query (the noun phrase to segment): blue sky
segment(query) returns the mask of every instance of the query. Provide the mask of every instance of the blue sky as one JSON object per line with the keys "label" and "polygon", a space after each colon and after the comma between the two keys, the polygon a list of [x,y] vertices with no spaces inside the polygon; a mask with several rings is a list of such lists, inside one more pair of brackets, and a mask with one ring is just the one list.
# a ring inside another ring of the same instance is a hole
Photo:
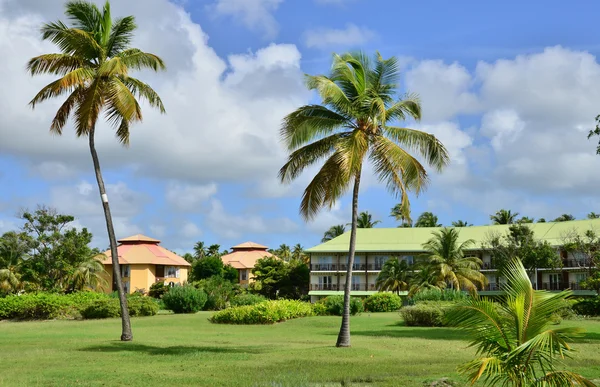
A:
{"label": "blue sky", "polygon": [[[311,171],[289,187],[280,186],[275,177],[286,156],[276,136],[281,118],[298,106],[316,100],[302,85],[302,73],[327,73],[332,53],[356,49],[399,57],[403,64],[403,89],[420,94],[425,112],[418,127],[435,134],[448,146],[453,162],[442,174],[432,174],[430,189],[412,201],[413,217],[426,210],[436,213],[444,225],[461,218],[475,224],[488,224],[490,213],[504,207],[531,217],[551,219],[567,212],[580,218],[590,211],[600,212],[598,167],[600,158],[594,155],[595,144],[585,138],[600,110],[600,47],[595,26],[600,5],[592,1],[579,1],[576,6],[559,1],[533,2],[428,1],[408,3],[404,2],[353,0],[208,0],[202,1],[112,0],[114,15],[135,14],[140,28],[134,45],[162,56],[169,70],[160,74],[139,74],[160,92],[168,112],[163,117],[145,107],[145,121],[132,128],[132,144],[128,150],[117,145],[110,128],[101,125],[98,146],[119,238],[140,232],[161,239],[166,247],[182,252],[190,249],[198,239],[226,247],[249,240],[275,247],[282,243],[315,246],[329,226],[350,221],[349,197],[307,225],[298,215],[299,197]],[[50,135],[47,128],[58,103],[48,103],[31,112],[26,103],[50,78],[30,79],[24,72],[24,63],[32,56],[55,50],[50,44],[40,42],[36,31],[41,22],[61,18],[62,0],[0,0],[0,51],[9,53],[0,65],[0,112],[0,233],[20,226],[14,215],[21,209],[44,204],[77,217],[76,226],[91,228],[97,247],[107,247],[106,233],[86,142],[75,138],[69,129],[61,139]],[[388,211],[396,202],[367,170],[360,200],[360,210],[368,210],[387,227],[397,226]]]}

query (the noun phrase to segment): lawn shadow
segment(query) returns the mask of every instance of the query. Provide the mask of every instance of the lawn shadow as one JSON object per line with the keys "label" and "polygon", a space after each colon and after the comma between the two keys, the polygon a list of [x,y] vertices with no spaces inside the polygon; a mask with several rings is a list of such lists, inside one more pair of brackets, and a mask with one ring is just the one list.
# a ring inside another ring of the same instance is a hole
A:
{"label": "lawn shadow", "polygon": [[469,337],[466,333],[456,329],[439,327],[408,327],[401,325],[392,325],[398,328],[396,329],[368,330],[358,330],[352,331],[352,335],[364,336],[383,337],[414,338],[418,338],[434,340],[452,340],[467,341]]}
{"label": "lawn shadow", "polygon": [[79,349],[79,351],[90,352],[142,352],[151,355],[187,355],[199,353],[232,353],[255,354],[264,352],[264,348],[257,346],[236,347],[200,346],[172,346],[164,347],[141,344],[137,343],[119,342],[113,342],[109,344],[91,346]]}

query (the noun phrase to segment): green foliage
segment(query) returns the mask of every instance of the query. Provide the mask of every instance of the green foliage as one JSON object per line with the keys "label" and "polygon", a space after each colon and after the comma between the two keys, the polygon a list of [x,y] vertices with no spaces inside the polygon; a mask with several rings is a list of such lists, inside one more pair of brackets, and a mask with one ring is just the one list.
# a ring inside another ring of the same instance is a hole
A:
{"label": "green foliage", "polygon": [[190,285],[185,285],[181,286],[175,286],[161,298],[167,309],[171,310],[175,313],[195,313],[201,310],[207,302],[207,294],[202,290]]}
{"label": "green foliage", "polygon": [[341,224],[337,225],[335,225],[331,227],[325,232],[323,237],[321,241],[323,243],[333,239],[345,233],[345,225]]}
{"label": "green foliage", "polygon": [[196,281],[208,278],[215,276],[222,276],[224,268],[223,262],[219,256],[208,256],[194,262],[191,270],[191,274],[190,281]]}
{"label": "green foliage", "polygon": [[159,309],[159,304],[153,297],[139,296],[132,295],[127,298],[127,302],[130,316],[134,317],[139,316],[153,316],[157,314]]}
{"label": "green foliage", "polygon": [[581,282],[581,286],[586,289],[593,290],[594,290],[599,293],[600,293],[600,271],[597,271],[583,281]]}
{"label": "green foliage", "polygon": [[500,209],[500,210],[495,213],[495,214],[490,216],[490,220],[492,220],[493,224],[511,224],[515,223],[519,213],[515,212],[514,214],[511,210]]}
{"label": "green foliage", "polygon": [[[332,315],[342,316],[343,312],[344,302],[343,296],[339,295],[325,297],[317,302],[326,306],[327,314]],[[359,314],[364,311],[364,307],[363,303],[360,298],[356,297],[350,297],[350,314],[353,315]]]}
{"label": "green foliage", "polygon": [[232,307],[251,305],[254,305],[263,302],[267,300],[264,296],[257,294],[246,293],[244,294],[239,294],[232,298],[230,303]]}
{"label": "green foliage", "polygon": [[382,222],[378,220],[373,221],[375,220],[372,219],[372,214],[371,214],[367,211],[363,211],[359,213],[357,220],[357,228],[373,228],[378,224]]}
{"label": "green foliage", "polygon": [[407,262],[396,257],[393,257],[385,262],[376,280],[376,286],[381,291],[390,291],[398,293],[401,291],[408,290],[409,286],[409,282],[412,275],[412,271]]}
{"label": "green foliage", "polygon": [[579,315],[584,316],[600,316],[600,296],[592,297],[578,300],[571,308]]}
{"label": "green foliage", "polygon": [[310,271],[308,267],[304,262],[293,259],[288,263],[273,257],[265,257],[257,261],[252,271],[255,280],[254,291],[268,298],[273,299],[277,298],[298,299],[305,295],[307,291],[310,278]]}
{"label": "green foliage", "polygon": [[118,299],[112,298],[102,299],[96,300],[91,303],[86,307],[81,310],[81,314],[84,319],[99,319],[120,317],[120,307]]}
{"label": "green foliage", "polygon": [[319,316],[324,316],[329,315],[329,312],[327,307],[324,303],[318,302],[313,304],[313,311],[314,315]]}
{"label": "green foliage", "polygon": [[18,296],[9,296],[4,298],[0,298],[0,319],[43,319],[66,318],[77,318],[82,310],[95,301],[108,298],[106,294],[91,292],[78,292],[67,295],[49,293],[25,294]]}
{"label": "green foliage", "polygon": [[230,282],[220,276],[215,276],[199,281],[192,283],[195,287],[202,290],[207,295],[207,299],[202,309],[203,310],[218,310],[225,309],[229,303],[240,291],[239,285]]}
{"label": "green foliage", "polygon": [[151,285],[148,294],[148,296],[158,299],[161,299],[164,295],[166,293],[170,290],[170,287],[164,284],[164,282],[160,281]]}
{"label": "green foliage", "polygon": [[[88,303],[87,306],[81,306],[80,312],[82,317],[85,319],[94,319],[113,318],[121,316],[120,310],[120,306],[118,297],[111,295],[105,296],[96,299]],[[134,293],[127,295],[127,302],[129,313],[131,317],[146,316],[152,316],[156,315],[159,309],[158,303],[153,298]]]}
{"label": "green foliage", "polygon": [[365,311],[372,312],[389,312],[396,311],[402,307],[402,301],[401,297],[396,294],[390,293],[381,293],[381,292],[372,295],[366,298],[363,302]]}
{"label": "green foliage", "polygon": [[445,301],[456,302],[463,301],[469,298],[469,294],[466,292],[453,289],[446,289],[432,288],[430,289],[424,289],[417,292],[410,297],[411,302],[416,303],[427,301]]}
{"label": "green foliage", "polygon": [[230,265],[228,264],[223,266],[223,270],[222,275],[224,279],[232,283],[237,283],[238,281],[239,274],[237,269],[234,268]]}
{"label": "green foliage", "polygon": [[314,314],[312,304],[295,300],[270,300],[258,304],[234,307],[217,312],[210,317],[210,322],[221,324],[271,324],[284,321],[295,318],[313,316]]}
{"label": "green foliage", "polygon": [[460,366],[459,371],[468,377],[471,384],[481,381],[488,385],[523,386],[572,386],[576,385],[591,386],[595,385],[574,372],[555,369],[555,359],[568,357],[573,349],[567,342],[568,338],[578,333],[578,328],[549,328],[565,305],[565,301],[571,294],[570,290],[557,293],[534,290],[524,266],[517,258],[508,263],[501,274],[507,279],[502,303],[480,298],[476,295],[448,310],[446,317],[449,324],[462,328],[471,338],[471,346],[475,347],[478,354],[477,358]]}
{"label": "green foliage", "polygon": [[438,222],[438,217],[431,212],[423,212],[417,219],[417,220],[414,225],[416,227],[439,227],[443,226]]}
{"label": "green foliage", "polygon": [[445,326],[445,314],[448,309],[453,306],[453,303],[440,301],[424,301],[415,305],[403,307],[400,311],[400,313],[404,321],[407,326],[423,326],[430,327]]}

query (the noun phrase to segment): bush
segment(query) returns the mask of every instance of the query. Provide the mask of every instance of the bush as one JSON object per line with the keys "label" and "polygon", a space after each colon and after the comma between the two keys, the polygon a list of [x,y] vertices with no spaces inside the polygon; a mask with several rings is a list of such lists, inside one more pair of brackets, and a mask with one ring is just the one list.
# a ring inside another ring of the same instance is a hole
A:
{"label": "bush", "polygon": [[132,297],[128,297],[128,307],[130,316],[134,317],[139,316],[153,316],[157,314],[159,309],[158,302],[154,299],[150,297],[140,296],[134,296]]}
{"label": "bush", "polygon": [[400,313],[404,321],[407,326],[425,326],[430,327],[445,326],[445,310],[448,308],[453,306],[453,303],[447,302],[425,301],[411,306],[407,306],[401,309]]}
{"label": "bush", "polygon": [[325,304],[317,302],[313,304],[313,311],[314,315],[318,316],[322,316],[329,315],[329,313],[327,307],[326,308]]}
{"label": "bush", "polygon": [[271,324],[284,321],[295,318],[311,316],[314,315],[312,304],[295,300],[273,300],[271,301],[266,301],[253,305],[248,305],[230,308],[218,312],[214,314],[209,319],[212,323],[227,324]]}
{"label": "bush", "polygon": [[52,319],[61,316],[68,308],[68,303],[66,297],[61,295],[46,293],[41,293],[37,294],[13,295],[4,298],[0,298],[0,319]]}
{"label": "bush", "polygon": [[389,312],[396,311],[401,308],[402,304],[402,300],[400,296],[396,294],[390,293],[382,293],[384,292],[374,294],[366,298],[363,303],[365,311],[372,312]]}
{"label": "bush", "polygon": [[573,311],[579,315],[586,316],[600,316],[600,296],[593,297],[587,298],[577,300],[572,307]]}
{"label": "bush", "polygon": [[418,292],[411,296],[411,303],[417,303],[425,301],[440,301],[459,302],[465,300],[469,298],[469,294],[460,290],[432,288],[433,289],[425,289]]}
{"label": "bush", "polygon": [[[327,314],[341,316],[343,313],[343,296],[339,295],[340,296],[329,296],[322,299],[317,302],[324,304],[327,310]],[[354,315],[364,312],[364,307],[362,301],[356,297],[351,297],[350,302],[350,314]]]}
{"label": "bush", "polygon": [[219,276],[215,276],[210,278],[195,282],[193,286],[204,291],[207,296],[207,300],[202,309],[203,310],[221,310],[227,308],[231,299],[233,299],[240,290],[239,285],[230,282]]}
{"label": "bush", "polygon": [[111,297],[109,298],[96,300],[91,303],[81,311],[81,316],[85,319],[98,319],[120,317],[120,307],[119,300]]}
{"label": "bush", "polygon": [[183,286],[177,286],[173,288],[163,296],[163,301],[167,309],[171,310],[175,313],[194,313],[200,311],[204,306],[207,300],[207,296],[205,292],[190,285],[185,285]]}
{"label": "bush", "polygon": [[233,307],[249,305],[254,305],[263,302],[267,300],[264,296],[256,294],[247,293],[245,294],[240,294],[231,299],[230,305]]}
{"label": "bush", "polygon": [[153,284],[150,287],[148,294],[149,296],[157,299],[161,299],[164,295],[166,293],[169,291],[170,287],[165,285],[164,282],[157,282]]}

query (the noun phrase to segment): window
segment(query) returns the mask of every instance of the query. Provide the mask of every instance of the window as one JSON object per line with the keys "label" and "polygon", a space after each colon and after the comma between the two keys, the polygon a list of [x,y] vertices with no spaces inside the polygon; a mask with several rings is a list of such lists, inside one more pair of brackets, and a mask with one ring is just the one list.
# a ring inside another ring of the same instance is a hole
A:
{"label": "window", "polygon": [[240,270],[240,280],[243,281],[247,280],[247,270]]}
{"label": "window", "polygon": [[352,276],[352,290],[360,290],[360,286],[361,278],[357,276]]}
{"label": "window", "polygon": [[414,260],[414,257],[412,256],[404,256],[403,259],[408,265],[412,265]]}
{"label": "window", "polygon": [[122,278],[127,277],[127,278],[130,277],[130,266],[128,265],[122,265],[120,266],[121,270],[121,276]]}
{"label": "window", "polygon": [[123,289],[125,294],[129,294],[129,283],[128,281],[124,281],[123,284]]}
{"label": "window", "polygon": [[320,276],[319,279],[319,285],[325,286],[331,286],[332,284],[332,277],[330,276]]}
{"label": "window", "polygon": [[173,266],[166,266],[165,269],[166,277],[171,278],[179,278],[179,267]]}
{"label": "window", "polygon": [[389,258],[389,256],[374,256],[374,261],[376,268],[376,270],[380,270],[381,268]]}
{"label": "window", "polygon": [[587,279],[587,274],[585,273],[575,273],[575,283],[579,284]]}

